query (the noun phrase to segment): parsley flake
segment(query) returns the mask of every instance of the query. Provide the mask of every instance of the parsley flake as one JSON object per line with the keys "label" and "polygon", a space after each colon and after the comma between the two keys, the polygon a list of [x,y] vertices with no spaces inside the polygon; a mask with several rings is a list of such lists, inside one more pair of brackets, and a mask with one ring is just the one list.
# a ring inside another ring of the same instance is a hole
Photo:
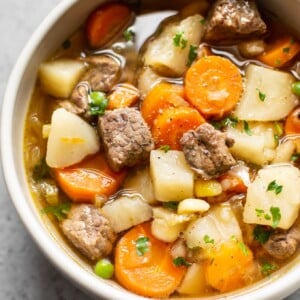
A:
{"label": "parsley flake", "polygon": [[281,215],[280,208],[278,207],[273,207],[273,205],[270,209],[270,210],[272,217],[272,228],[276,229],[281,219]]}
{"label": "parsley flake", "polygon": [[138,256],[142,256],[147,252],[149,251],[149,238],[144,236],[139,238],[135,241],[136,247],[136,252]]}
{"label": "parsley flake", "polygon": [[97,91],[90,93],[89,98],[89,111],[91,115],[103,115],[108,104],[108,100],[106,97],[105,93]]}
{"label": "parsley flake", "polygon": [[173,38],[173,43],[175,47],[180,47],[182,49],[186,48],[187,44],[187,40],[183,37],[184,33],[182,31],[181,33],[177,33]]}
{"label": "parsley flake", "polygon": [[237,126],[238,122],[239,121],[237,117],[231,116],[229,116],[219,121],[213,121],[212,124],[215,128],[220,130],[221,129],[225,127],[230,127],[235,128]]}
{"label": "parsley flake", "polygon": [[248,254],[248,249],[246,245],[242,242],[239,242],[239,246],[245,256],[249,255]]}
{"label": "parsley flake", "polygon": [[256,225],[253,231],[253,234],[254,240],[258,241],[261,244],[263,244],[267,242],[272,232],[272,230],[268,230],[264,228],[264,227],[260,225]]}
{"label": "parsley flake", "polygon": [[38,181],[47,177],[49,177],[50,173],[50,169],[45,160],[45,158],[43,158],[35,165],[33,170],[32,177],[35,181]]}
{"label": "parsley flake", "polygon": [[159,150],[161,150],[165,152],[166,153],[171,149],[169,145],[163,145],[159,147]]}
{"label": "parsley flake", "polygon": [[197,46],[190,45],[189,51],[188,58],[187,66],[191,66],[195,59],[196,59],[198,54],[197,53]]}
{"label": "parsley flake", "polygon": [[71,208],[71,203],[67,202],[66,203],[62,203],[57,205],[49,206],[46,207],[41,210],[42,213],[50,214],[54,215],[57,219],[59,221],[61,221],[66,218]]}
{"label": "parsley flake", "polygon": [[258,89],[257,88],[258,94],[260,101],[264,102],[265,98],[266,98],[266,94],[261,91]]}
{"label": "parsley flake", "polygon": [[124,37],[127,42],[132,41],[133,41],[135,36],[135,32],[131,29],[128,29],[124,31],[123,34]]}
{"label": "parsley flake", "polygon": [[250,136],[252,136],[252,132],[247,121],[242,122],[244,123],[244,129],[245,133],[249,135]]}
{"label": "parsley flake", "polygon": [[173,258],[173,262],[176,267],[185,266],[187,267],[191,265],[192,264],[188,262],[182,257],[178,257],[174,259]]}
{"label": "parsley flake", "polygon": [[290,160],[293,162],[297,161],[300,157],[300,153],[296,153],[292,155]]}
{"label": "parsley flake", "polygon": [[274,180],[268,184],[267,191],[274,191],[277,196],[280,192],[281,193],[283,186],[278,184],[276,181],[277,180]]}
{"label": "parsley flake", "polygon": [[200,22],[203,26],[206,22],[206,19],[202,18],[200,21]]}
{"label": "parsley flake", "polygon": [[205,235],[203,239],[206,244],[210,244],[208,243],[214,244],[214,239],[211,238],[207,235]]}
{"label": "parsley flake", "polygon": [[281,50],[285,53],[289,53],[290,49],[289,47],[286,47]]}
{"label": "parsley flake", "polygon": [[265,276],[271,275],[270,274],[271,272],[277,269],[277,266],[271,263],[267,262],[266,262],[262,265],[261,266],[261,273]]}
{"label": "parsley flake", "polygon": [[163,206],[168,209],[175,211],[177,211],[177,210],[179,203],[175,201],[170,201],[168,202],[163,202]]}

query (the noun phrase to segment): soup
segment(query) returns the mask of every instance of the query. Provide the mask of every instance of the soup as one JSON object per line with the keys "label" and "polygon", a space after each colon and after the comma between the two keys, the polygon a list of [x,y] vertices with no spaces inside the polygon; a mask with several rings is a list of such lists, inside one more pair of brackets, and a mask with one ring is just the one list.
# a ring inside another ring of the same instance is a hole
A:
{"label": "soup", "polygon": [[24,138],[24,158],[28,181],[36,205],[45,221],[50,221],[70,246],[74,254],[85,260],[98,277],[114,280],[129,291],[147,297],[201,296],[216,295],[237,290],[260,280],[287,264],[298,254],[300,192],[294,188],[300,184],[299,155],[300,151],[299,98],[300,94],[299,69],[299,43],[291,33],[273,20],[256,6],[255,2],[218,0],[213,2],[204,1],[174,1],[171,5],[150,1],[111,2],[101,5],[91,12],[84,24],[78,24],[76,32],[46,61],[40,65],[38,77],[27,114]]}

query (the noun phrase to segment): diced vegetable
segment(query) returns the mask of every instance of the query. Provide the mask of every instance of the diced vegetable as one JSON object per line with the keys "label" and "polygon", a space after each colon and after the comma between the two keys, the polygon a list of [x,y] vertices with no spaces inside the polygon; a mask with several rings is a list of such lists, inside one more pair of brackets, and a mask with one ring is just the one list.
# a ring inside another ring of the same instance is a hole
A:
{"label": "diced vegetable", "polygon": [[138,89],[140,90],[141,94],[141,98],[145,98],[145,97],[155,85],[159,82],[160,82],[161,78],[151,67],[144,67],[140,73],[138,77]]}
{"label": "diced vegetable", "polygon": [[87,202],[94,203],[97,196],[108,197],[117,191],[124,179],[126,172],[124,171],[117,173],[112,171],[105,159],[103,154],[100,154],[90,157],[75,165],[60,169],[54,169],[53,172],[60,188],[75,202]]}
{"label": "diced vegetable", "polygon": [[193,198],[194,182],[194,174],[190,167],[187,164],[183,152],[172,150],[165,152],[161,150],[152,150],[150,156],[150,172],[153,184],[155,196],[157,200],[166,202],[171,201],[180,201],[186,198]]}
{"label": "diced vegetable", "polygon": [[294,81],[293,77],[290,73],[270,69],[263,67],[250,64],[246,67],[245,89],[239,104],[234,114],[241,120],[252,121],[275,121],[286,117],[297,104],[297,97],[291,92],[291,86]]}
{"label": "diced vegetable", "polygon": [[[144,64],[152,67],[155,71],[164,76],[169,76],[174,77],[181,76],[186,71],[190,46],[198,46],[202,35],[202,30],[203,26],[199,21],[204,18],[198,14],[185,18],[185,19],[178,23],[171,23],[165,26],[159,36],[151,41],[150,42],[146,50],[144,57]],[[174,39],[176,39],[176,35],[180,37],[178,46]]]}
{"label": "diced vegetable", "polygon": [[284,127],[285,134],[300,134],[300,107],[297,107],[290,113],[286,119]]}
{"label": "diced vegetable", "polygon": [[238,44],[238,48],[241,55],[247,58],[251,58],[258,55],[263,53],[265,51],[265,47],[266,47],[265,43],[263,40],[257,39],[259,40],[247,40],[242,42]]}
{"label": "diced vegetable", "polygon": [[178,214],[182,214],[199,213],[203,213],[209,210],[210,206],[209,203],[201,199],[195,199],[189,198],[191,199],[184,199],[183,201],[179,202],[178,208],[177,210]]}
{"label": "diced vegetable", "polygon": [[199,178],[195,180],[195,185],[194,190],[195,196],[199,198],[204,197],[211,197],[219,195],[222,193],[222,187],[220,183],[216,180],[213,179],[209,180],[204,180],[200,178]]}
{"label": "diced vegetable", "polygon": [[58,60],[50,61],[42,63],[39,68],[39,78],[42,86],[46,93],[57,98],[68,98],[70,95],[76,84],[85,70],[85,63],[80,61],[71,59],[60,59]]}
{"label": "diced vegetable", "polygon": [[300,191],[296,188],[300,183],[300,173],[299,169],[289,164],[279,164],[277,165],[272,165],[263,169],[259,170],[255,180],[249,185],[248,189],[246,202],[243,214],[243,219],[245,223],[267,225],[284,229],[289,229],[298,216],[298,213],[300,205]]}
{"label": "diced vegetable", "polygon": [[275,156],[272,162],[273,163],[282,163],[286,162],[287,163],[291,161],[291,158],[296,148],[294,141],[290,140],[288,140],[278,145],[275,152]]}
{"label": "diced vegetable", "polygon": [[59,108],[53,112],[51,122],[51,128],[47,144],[46,161],[49,166],[53,168],[61,168],[69,166],[79,162],[87,156],[98,152],[100,147],[98,136],[94,128],[78,116],[62,108]]}
{"label": "diced vegetable", "polygon": [[[133,228],[122,236],[117,244],[115,254],[115,274],[118,281],[121,284],[129,290],[145,297],[164,298],[168,297],[178,287],[184,276],[187,268],[184,266],[177,266],[173,263],[173,259],[170,253],[170,245],[156,239],[151,233],[150,223],[144,223]],[[137,250],[137,241],[142,238],[147,241],[147,251],[141,255]]]}
{"label": "diced vegetable", "polygon": [[187,98],[191,104],[195,106],[205,117],[213,117],[219,119],[230,113],[239,100],[243,90],[242,77],[239,70],[232,62],[225,58],[211,55],[200,58],[195,64],[190,67],[185,76],[185,90]]}
{"label": "diced vegetable", "polygon": [[153,220],[151,226],[151,231],[153,235],[158,239],[165,242],[174,242],[178,238],[180,233],[183,231],[186,226],[186,223],[191,220],[192,215],[180,215],[173,212],[165,208],[159,207],[154,207],[153,210]]}
{"label": "diced vegetable", "polygon": [[186,238],[187,246],[190,248],[200,247],[204,249],[208,249],[212,247],[226,243],[231,240],[232,236],[241,241],[242,241],[242,234],[237,220],[229,204],[226,203],[213,207],[204,217],[200,217],[194,221],[190,223],[184,232],[185,240]]}
{"label": "diced vegetable", "polygon": [[107,203],[102,207],[102,211],[109,221],[115,232],[120,232],[130,228],[134,226],[149,220],[152,218],[152,209],[150,205],[143,201],[141,197],[137,194],[129,195],[124,194],[115,200]]}

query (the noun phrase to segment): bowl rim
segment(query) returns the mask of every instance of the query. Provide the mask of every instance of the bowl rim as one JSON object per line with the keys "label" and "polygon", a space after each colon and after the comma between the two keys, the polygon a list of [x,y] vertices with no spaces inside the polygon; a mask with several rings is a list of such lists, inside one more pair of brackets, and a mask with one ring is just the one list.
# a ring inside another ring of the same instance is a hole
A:
{"label": "bowl rim", "polygon": [[[2,172],[10,197],[16,209],[21,220],[34,241],[52,264],[64,275],[72,281],[89,295],[108,298],[121,299],[128,296],[132,299],[145,299],[109,284],[97,278],[89,272],[85,270],[70,257],[53,239],[49,234],[45,234],[45,229],[35,217],[18,180],[17,170],[14,159],[13,142],[12,138],[13,134],[12,122],[15,103],[17,96],[17,89],[14,88],[19,85],[21,81],[29,60],[48,31],[60,18],[63,14],[81,0],[61,0],[55,7],[45,18],[36,29],[26,44],[15,64],[9,77],[4,96],[1,109],[0,139],[2,167]],[[299,263],[292,267],[289,271],[268,283],[262,286],[245,293],[234,296],[230,299],[248,299],[253,296],[259,299],[274,299],[274,296],[286,297],[300,287],[300,279],[297,278],[300,271],[300,265]],[[218,299],[224,299],[221,295]],[[21,196],[23,201],[19,201]],[[22,205],[26,203],[25,207]]]}

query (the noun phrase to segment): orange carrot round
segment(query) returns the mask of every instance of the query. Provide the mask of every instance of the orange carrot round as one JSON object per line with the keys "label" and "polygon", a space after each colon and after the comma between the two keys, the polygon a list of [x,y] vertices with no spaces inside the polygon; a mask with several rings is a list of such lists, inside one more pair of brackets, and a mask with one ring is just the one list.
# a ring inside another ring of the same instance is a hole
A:
{"label": "orange carrot round", "polygon": [[190,130],[195,129],[200,125],[206,121],[197,110],[191,107],[178,107],[176,108],[169,108],[164,110],[155,120],[152,129],[152,133],[156,147],[167,145],[173,150],[181,150],[180,141],[182,136],[186,131]]}
{"label": "orange carrot round", "polygon": [[242,77],[238,68],[232,63],[228,59],[217,56],[207,56],[201,58],[188,69],[185,78],[185,92],[188,100],[193,105],[206,117],[210,117],[219,119],[230,113],[231,111],[239,100],[243,90]]}
{"label": "orange carrot round", "polygon": [[116,36],[119,32],[121,32],[129,22],[132,17],[132,13],[128,6],[123,3],[113,2],[112,3],[108,3],[101,6],[91,13],[87,20],[86,27],[86,32],[87,38],[89,45],[93,48],[100,48]]}
{"label": "orange carrot round", "polygon": [[[171,245],[156,239],[151,233],[151,222],[138,225],[127,232],[118,242],[115,251],[115,276],[119,283],[129,290],[140,295],[147,297],[164,298],[169,296],[177,288],[186,272],[186,266],[175,266],[170,251]],[[138,244],[143,239],[145,243],[144,251],[139,251]]]}
{"label": "orange carrot round", "polygon": [[184,89],[181,85],[162,82],[154,86],[147,95],[143,102],[141,106],[141,112],[143,117],[151,129],[154,121],[158,116],[164,109],[172,107],[189,106],[188,102],[184,100]]}
{"label": "orange carrot round", "polygon": [[284,128],[285,134],[299,134],[300,132],[300,107],[298,107],[292,111],[288,116],[285,122]]}
{"label": "orange carrot round", "polygon": [[102,154],[97,154],[96,156],[92,156],[77,164],[63,169],[54,169],[54,174],[59,186],[73,202],[87,202],[94,203],[95,197],[99,195],[105,196],[109,196],[117,191],[126,175],[125,170],[117,173],[111,170],[104,157]]}

